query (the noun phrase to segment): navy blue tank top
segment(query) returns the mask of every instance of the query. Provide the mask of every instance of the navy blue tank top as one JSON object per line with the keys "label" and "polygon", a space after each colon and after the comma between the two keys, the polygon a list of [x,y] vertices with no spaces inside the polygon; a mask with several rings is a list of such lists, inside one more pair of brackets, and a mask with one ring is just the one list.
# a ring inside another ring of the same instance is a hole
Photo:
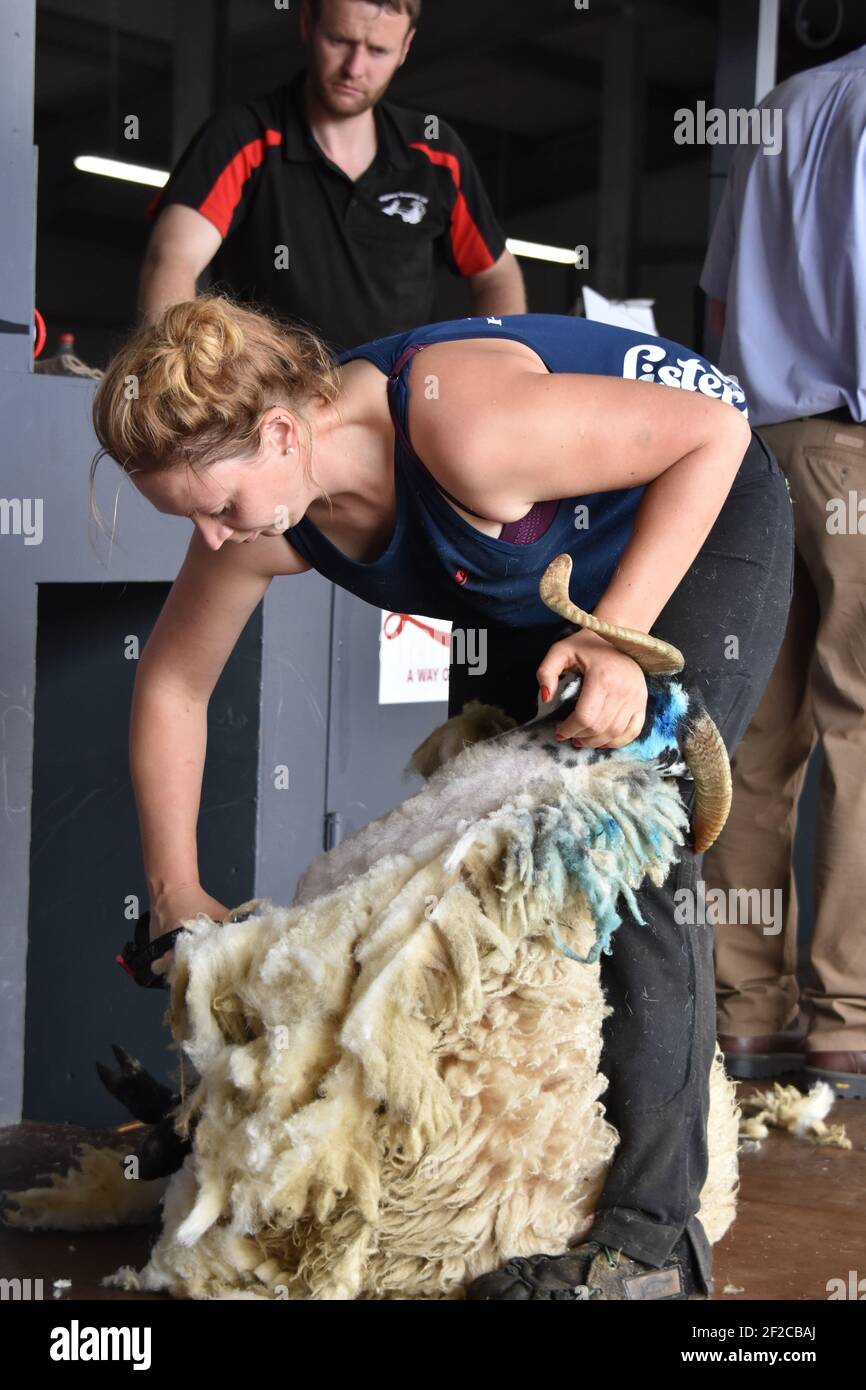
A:
{"label": "navy blue tank top", "polygon": [[606,591],[631,532],[644,485],[539,502],[522,521],[509,524],[497,539],[484,534],[458,513],[412,449],[407,427],[408,365],[427,343],[486,337],[511,339],[531,346],[550,371],[618,376],[692,390],[727,401],[747,414],[746,396],[735,380],[725,376],[704,357],[674,341],[573,316],[530,314],[497,317],[470,317],[431,324],[374,340],[345,352],[337,359],[339,366],[360,356],[371,360],[385,375],[395,433],[396,520],[392,538],[380,556],[367,564],[346,557],[306,516],[284,532],[289,541],[310,564],[331,581],[375,606],[400,612],[450,620],[457,625],[478,626],[486,623],[517,627],[562,624],[539,599],[538,582],[550,561],[564,551],[573,557],[571,597],[590,612]]}

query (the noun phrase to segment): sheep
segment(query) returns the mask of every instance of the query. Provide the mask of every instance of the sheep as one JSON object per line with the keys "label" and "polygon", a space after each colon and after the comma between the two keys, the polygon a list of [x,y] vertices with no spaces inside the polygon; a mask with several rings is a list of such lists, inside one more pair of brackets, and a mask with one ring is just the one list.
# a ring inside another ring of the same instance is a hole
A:
{"label": "sheep", "polygon": [[[614,949],[620,894],[641,922],[634,891],[648,878],[662,884],[690,827],[675,778],[691,773],[696,783],[693,845],[705,847],[720,831],[730,802],[730,774],[723,742],[702,704],[675,678],[683,657],[665,642],[601,623],[568,600],[569,556],[559,556],[540,581],[543,600],[568,621],[591,627],[637,658],[647,673],[647,718],[640,738],[621,750],[578,750],[553,739],[558,707],[579,688],[579,677],[565,675],[549,705],[522,727],[494,707],[472,704],[424,741],[409,762],[427,780],[419,792],[311,863],[288,909],[259,898],[242,905],[218,931],[208,919],[191,919],[176,942],[168,1016],[184,1074],[173,1126],[191,1147],[163,1193],[163,1229],[142,1271],[124,1265],[104,1282],[195,1298],[461,1299],[470,1280],[518,1254],[563,1253],[586,1236],[618,1138],[601,1101],[607,1082],[599,1067],[606,1006],[600,985],[599,956]],[[711,1243],[730,1226],[735,1210],[738,1109],[717,1048],[710,1075],[709,1166],[698,1213]],[[17,1194],[19,1224],[39,1224],[39,1189]]]}

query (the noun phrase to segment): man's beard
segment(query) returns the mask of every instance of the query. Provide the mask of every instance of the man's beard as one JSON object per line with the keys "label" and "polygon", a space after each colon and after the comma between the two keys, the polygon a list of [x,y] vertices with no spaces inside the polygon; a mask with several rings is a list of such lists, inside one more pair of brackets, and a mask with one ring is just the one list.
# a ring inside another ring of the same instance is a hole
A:
{"label": "man's beard", "polygon": [[337,117],[349,117],[361,114],[375,105],[390,85],[391,78],[379,88],[369,91],[349,100],[347,93],[336,94],[344,99],[338,106],[333,100],[330,84],[325,84],[313,74],[313,86],[318,99],[328,112]]}

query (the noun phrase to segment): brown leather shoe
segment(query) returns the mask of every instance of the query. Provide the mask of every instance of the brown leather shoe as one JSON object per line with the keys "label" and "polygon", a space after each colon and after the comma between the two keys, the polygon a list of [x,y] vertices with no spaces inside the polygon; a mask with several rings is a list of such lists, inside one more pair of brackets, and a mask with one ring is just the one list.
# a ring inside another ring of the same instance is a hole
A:
{"label": "brown leather shoe", "polygon": [[791,1029],[762,1035],[742,1036],[719,1034],[718,1043],[724,1054],[725,1066],[729,1076],[746,1079],[773,1077],[789,1071],[802,1071],[805,1058],[805,1035],[803,1031],[795,1031]]}
{"label": "brown leather shoe", "polygon": [[817,1080],[827,1081],[840,1099],[866,1099],[866,1051],[806,1051],[803,1078],[809,1087]]}

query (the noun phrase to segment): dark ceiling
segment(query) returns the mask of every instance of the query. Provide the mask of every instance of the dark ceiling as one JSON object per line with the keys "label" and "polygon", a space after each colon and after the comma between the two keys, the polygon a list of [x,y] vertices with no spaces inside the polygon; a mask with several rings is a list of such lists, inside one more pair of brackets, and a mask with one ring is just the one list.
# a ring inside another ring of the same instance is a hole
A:
{"label": "dark ceiling", "polygon": [[[718,0],[590,0],[589,9],[577,12],[571,0],[427,0],[409,59],[389,88],[389,99],[438,114],[454,124],[472,151],[506,233],[519,217],[522,234],[547,242],[546,209],[598,188],[604,44],[607,21],[629,3],[640,25],[645,82],[644,169],[709,162],[707,149],[676,145],[671,138],[674,110],[702,98],[712,105]],[[89,255],[140,257],[151,225],[142,211],[153,190],[78,173],[71,162],[80,153],[113,153],[130,158],[130,144],[122,138],[122,118],[133,112],[141,121],[134,161],[167,169],[171,165],[174,32],[180,0],[39,0],[37,8],[35,139],[39,149],[38,231],[44,245],[55,239],[87,246]],[[268,0],[182,0],[213,12],[219,41],[213,69],[215,105],[246,98],[280,84],[304,62],[295,2],[285,11]],[[831,47],[811,49],[796,37],[793,19],[799,0],[783,0],[778,79],[866,42],[866,3],[846,0],[842,30]],[[808,0],[807,13],[817,38],[830,31],[839,0]],[[111,312],[93,310],[93,322],[111,323]]]}

